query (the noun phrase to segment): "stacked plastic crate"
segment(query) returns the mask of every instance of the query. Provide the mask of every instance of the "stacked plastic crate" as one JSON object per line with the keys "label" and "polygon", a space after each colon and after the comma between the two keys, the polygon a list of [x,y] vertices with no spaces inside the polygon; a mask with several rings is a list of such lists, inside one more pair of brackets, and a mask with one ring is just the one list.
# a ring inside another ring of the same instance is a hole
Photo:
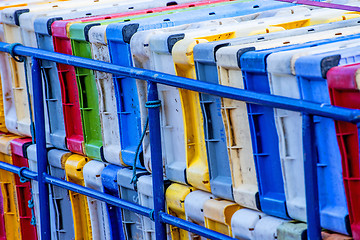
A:
{"label": "stacked plastic crate", "polygon": [[[359,108],[358,64],[352,64],[360,61],[360,16],[358,12],[308,7],[274,1],[218,0],[195,1],[191,0],[165,1],[136,0],[132,2],[101,0],[73,0],[50,2],[0,1],[1,22],[0,41],[108,62],[121,66],[151,70],[252,91],[289,97],[324,104],[331,104],[351,108]],[[300,113],[247,103],[159,84],[162,151],[167,213],[238,239],[303,239],[306,235],[307,209],[313,207],[305,202],[305,189],[309,185],[304,175],[305,151],[303,147],[303,135],[307,128]],[[41,60],[41,74],[43,78],[48,170],[50,175],[153,209],[152,173],[148,120],[147,83],[134,78],[114,75],[83,68]],[[324,239],[360,239],[357,204],[357,178],[359,174],[359,140],[356,125],[315,117],[315,145],[317,160],[318,182],[309,183],[319,191],[320,213]],[[51,239],[155,239],[154,223],[147,217],[56,186],[49,185]],[[32,63],[30,58],[17,58],[1,52],[2,100],[0,106],[0,161],[37,171],[36,138],[34,131],[34,108],[30,70]],[[38,184],[0,169],[0,178],[2,197],[0,203],[0,239],[36,239],[41,235]],[[205,239],[200,236],[169,225],[167,239]],[[345,4],[360,5],[357,1],[341,1]]]}

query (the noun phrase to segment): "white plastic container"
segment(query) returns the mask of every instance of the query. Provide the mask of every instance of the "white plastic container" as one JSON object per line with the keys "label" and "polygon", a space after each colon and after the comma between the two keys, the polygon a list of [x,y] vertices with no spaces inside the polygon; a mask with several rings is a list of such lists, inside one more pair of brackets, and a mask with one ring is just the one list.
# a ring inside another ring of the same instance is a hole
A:
{"label": "white plastic container", "polygon": [[[188,194],[185,199],[184,205],[185,209],[186,220],[190,222],[195,223],[201,226],[205,226],[204,213],[204,205],[207,200],[216,198],[211,194],[200,190],[196,190],[198,191],[193,191]],[[189,239],[200,239],[204,240],[207,239],[196,234],[189,232]]]}
{"label": "white plastic container", "polygon": [[[92,235],[93,239],[99,239],[103,240],[107,239],[111,239],[109,224],[109,219],[107,207],[105,202],[89,197],[87,197],[89,209],[91,223],[92,229]],[[103,187],[101,179],[101,172],[107,165],[106,163],[94,160],[85,164],[83,171],[85,186],[95,190],[103,192]]]}
{"label": "white plastic container", "polygon": [[[94,73],[99,96],[99,107],[101,128],[103,140],[103,144],[104,158],[110,163],[118,165],[125,165],[121,158],[120,133],[118,119],[114,85],[112,75],[108,73],[95,71]],[[89,32],[89,41],[91,44],[92,55],[93,59],[108,62],[110,62],[110,57],[105,34],[106,26],[101,26],[97,27],[92,27]]]}
{"label": "white plastic container", "polygon": [[261,212],[256,211],[248,209],[240,209],[232,216],[231,223],[233,237],[238,239],[249,240],[277,240],[277,228],[284,222],[286,222],[286,220],[269,216]]}

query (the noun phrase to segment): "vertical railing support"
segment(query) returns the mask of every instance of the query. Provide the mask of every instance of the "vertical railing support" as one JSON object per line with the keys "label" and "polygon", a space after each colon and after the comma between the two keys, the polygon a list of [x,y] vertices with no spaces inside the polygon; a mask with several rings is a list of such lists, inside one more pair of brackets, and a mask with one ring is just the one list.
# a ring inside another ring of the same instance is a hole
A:
{"label": "vertical railing support", "polygon": [[34,106],[35,120],[36,151],[37,159],[38,182],[39,192],[40,216],[41,222],[36,224],[40,224],[41,234],[41,240],[50,240],[51,232],[50,226],[49,193],[48,187],[43,174],[47,172],[47,158],[46,143],[45,126],[43,96],[42,80],[40,66],[39,61],[36,57],[32,57],[32,78]]}
{"label": "vertical railing support", "polygon": [[314,126],[313,115],[303,113],[303,138],[304,160],[304,167],[305,185],[306,197],[307,229],[308,227],[307,234],[309,240],[321,240],[320,212],[319,201],[318,189],[317,166],[316,144],[315,135],[315,130]]}
{"label": "vertical railing support", "polygon": [[159,212],[165,212],[165,202],[163,174],[163,169],[162,154],[161,143],[160,120],[160,112],[159,110],[160,104],[155,104],[159,101],[158,96],[157,87],[156,83],[148,82],[148,102],[150,106],[148,106],[149,124],[150,135],[151,149],[151,158],[152,176],[153,190],[154,210],[155,232],[157,240],[161,240],[166,239],[166,228],[165,224],[161,222]]}

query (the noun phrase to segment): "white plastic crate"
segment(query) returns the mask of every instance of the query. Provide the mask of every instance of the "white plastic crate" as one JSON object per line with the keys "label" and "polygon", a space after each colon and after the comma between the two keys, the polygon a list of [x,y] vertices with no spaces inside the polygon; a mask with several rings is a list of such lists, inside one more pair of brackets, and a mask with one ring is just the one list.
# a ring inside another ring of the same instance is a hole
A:
{"label": "white plastic crate", "polygon": [[[204,211],[204,205],[207,200],[216,198],[211,194],[200,190],[196,190],[189,193],[186,197],[184,203],[186,219],[187,221],[195,223],[201,226],[205,226]],[[189,239],[200,239],[204,240],[207,239],[196,234],[189,232]]]}
{"label": "white plastic crate", "polygon": [[[119,125],[117,115],[117,110],[114,85],[112,75],[108,73],[95,71],[95,76],[99,97],[99,105],[101,129],[102,130],[104,158],[110,163],[118,165],[125,165],[121,158],[120,133]],[[99,26],[97,27],[92,27],[89,32],[89,41],[91,44],[92,55],[93,59],[110,62],[110,57],[105,34],[106,26]],[[113,126],[110,128],[107,126]]]}
{"label": "white plastic crate", "polygon": [[256,211],[248,209],[240,209],[232,216],[231,223],[233,237],[238,239],[257,240],[273,240],[277,239],[277,228],[284,222],[286,222],[286,220],[269,216],[261,212]]}
{"label": "white plastic crate", "polygon": [[[107,207],[105,202],[89,197],[87,197],[88,204],[92,229],[92,235],[93,239],[99,239],[103,240],[107,239],[111,239],[109,224],[109,219]],[[103,192],[103,187],[101,179],[101,172],[107,165],[106,163],[94,160],[86,163],[83,169],[84,178],[85,186],[95,190]]]}

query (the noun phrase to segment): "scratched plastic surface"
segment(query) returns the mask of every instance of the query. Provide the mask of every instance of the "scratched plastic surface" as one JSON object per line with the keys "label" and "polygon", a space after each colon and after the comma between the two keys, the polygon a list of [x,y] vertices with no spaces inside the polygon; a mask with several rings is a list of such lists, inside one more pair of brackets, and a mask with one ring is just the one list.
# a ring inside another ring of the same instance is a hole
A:
{"label": "scratched plastic surface", "polygon": [[[184,206],[185,210],[186,220],[190,222],[195,223],[201,226],[205,226],[204,211],[204,205],[207,200],[215,198],[216,197],[207,192],[199,190],[197,190],[189,193],[186,197],[184,202]],[[188,233],[189,237],[187,238],[192,239],[200,239],[204,240],[207,239],[196,234],[189,232]]]}
{"label": "scratched plastic surface", "polygon": [[[153,199],[152,177],[150,175],[146,175],[141,177],[140,177],[137,184],[138,188],[139,204],[146,207],[150,208],[154,208]],[[145,216],[141,216],[142,220],[141,219],[142,227],[142,232],[143,234],[142,239],[147,240],[152,240],[156,239],[155,236],[155,223],[151,220]]]}
{"label": "scratched plastic surface", "polygon": [[238,239],[257,240],[262,240],[260,239],[269,240],[273,240],[277,239],[277,228],[286,221],[280,218],[271,217],[261,212],[254,211],[249,209],[240,209],[232,216],[231,220],[231,224],[233,237]]}
{"label": "scratched plastic surface", "polygon": [[[128,108],[133,105],[131,99],[122,98],[118,98],[118,109],[120,109],[119,119],[120,129],[124,128],[131,129],[124,133],[120,133],[122,148],[122,156],[125,163],[134,159],[135,150],[140,138],[144,122],[140,121],[141,117],[139,109]],[[226,6],[220,6],[216,8],[211,8],[204,10],[197,10],[196,14],[190,15],[194,19],[189,19],[189,15],[181,14],[173,14],[165,18],[159,17],[150,19],[154,22],[153,23],[149,23],[149,19],[134,22],[134,24],[140,24],[136,31],[141,31],[147,29],[151,29],[188,23],[190,21],[201,21],[220,18],[225,16],[230,17],[244,13],[238,8],[234,13],[235,6],[232,10]],[[118,58],[119,52],[126,51],[122,56],[131,56],[129,52],[128,39],[132,36],[118,36],[117,33],[129,27],[134,26],[130,23],[124,24],[112,24],[107,27],[107,38],[109,45],[110,54],[112,62],[118,64],[125,66],[132,66],[132,59]],[[131,92],[131,95],[136,96],[137,94],[137,87],[136,80],[131,78],[116,77],[114,79],[115,83],[115,87],[119,93],[123,92]],[[285,5],[268,5],[265,1],[265,5],[260,4],[258,8],[265,10],[272,8],[279,7]],[[242,3],[232,6],[245,5],[251,7],[253,3],[250,4]],[[184,173],[176,177],[179,178],[184,182]],[[140,96],[133,98],[137,106]],[[255,8],[247,13],[253,13],[259,11]],[[143,159],[142,149],[140,149],[140,160]],[[144,166],[139,163],[139,167]],[[217,13],[215,14],[208,14],[210,13]],[[118,86],[120,82],[122,85]],[[135,122],[138,124],[133,124]]]}
{"label": "scratched plastic surface", "polygon": [[[91,223],[92,229],[92,235],[93,239],[101,239],[103,240],[107,239],[111,239],[109,223],[109,216],[108,209],[106,203],[90,197],[87,197],[88,204]],[[101,179],[101,175],[103,170],[108,164],[93,160],[85,164],[83,170],[85,186],[95,190],[103,192],[103,187]]]}
{"label": "scratched plastic surface", "polygon": [[[240,52],[244,53],[255,48],[260,49],[285,46],[289,44],[303,43],[305,39],[308,41],[333,37],[336,37],[340,30],[332,30],[319,33],[308,34],[306,39],[301,36],[283,38],[276,40],[266,41],[262,43],[246,44],[221,48],[216,53],[219,68],[220,84],[235,86],[243,88],[243,83],[236,80],[243,76],[238,63],[241,54],[236,54]],[[267,181],[261,181],[260,190],[260,202],[262,210],[271,215],[282,217],[286,217],[287,213],[284,205],[285,200],[283,183],[279,157],[276,157],[278,154],[273,147],[267,150],[261,148],[257,149],[259,145],[255,145],[256,155],[255,159],[259,159],[257,156],[268,156],[278,161],[260,161],[256,160],[257,167],[256,168],[257,174],[261,174],[261,178],[270,178],[273,184],[267,184]],[[252,147],[243,135],[246,133],[248,139],[250,139],[250,131],[247,116],[249,109],[246,109],[246,105],[243,103],[227,99],[223,102],[229,106],[238,106],[233,111],[237,112],[247,124],[240,124],[232,125],[243,129],[237,133],[237,141],[244,141],[240,146],[248,146],[242,148],[243,155],[244,153],[252,154]],[[254,167],[242,167],[243,173],[248,175],[242,180],[251,179],[255,177]],[[263,108],[267,111],[267,115],[262,115],[263,119],[253,118],[257,116],[249,115],[251,120],[259,121],[274,121],[271,112]],[[253,143],[260,144],[265,147],[271,146],[265,142],[267,138],[263,135],[259,135],[261,138],[252,139]],[[356,27],[350,27],[339,32],[348,35],[358,31]],[[266,164],[273,166],[277,165],[272,172],[266,171]],[[248,187],[254,186],[256,182],[247,180]],[[268,128],[264,128],[261,133],[271,130],[274,133],[274,129]],[[271,150],[273,155],[261,155],[265,151],[266,154]],[[244,162],[249,166],[254,162]],[[270,133],[270,136],[277,137],[275,130],[275,135]],[[235,124],[240,118],[234,118]],[[256,127],[251,133],[255,134]],[[255,88],[255,91],[260,91],[260,89]],[[270,143],[276,144],[276,140]],[[257,127],[266,125],[262,125],[255,125]],[[262,85],[266,87],[266,82]],[[244,161],[249,158],[243,158]],[[234,189],[237,188],[235,183]],[[251,178],[248,176],[254,176]],[[259,65],[254,64],[258,67]],[[258,109],[255,113],[259,111]]]}

